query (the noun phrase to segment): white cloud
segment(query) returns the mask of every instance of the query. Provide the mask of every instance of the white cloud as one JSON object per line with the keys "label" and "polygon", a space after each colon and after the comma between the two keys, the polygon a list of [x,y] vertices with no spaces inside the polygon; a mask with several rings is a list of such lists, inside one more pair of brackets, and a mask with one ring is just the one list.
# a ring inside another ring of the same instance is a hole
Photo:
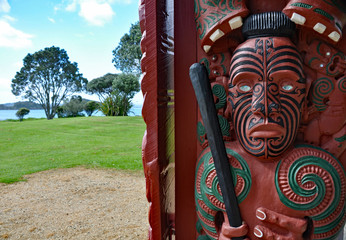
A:
{"label": "white cloud", "polygon": [[101,3],[100,1],[96,0],[86,0],[88,1],[84,1],[80,2],[80,10],[79,15],[85,19],[89,24],[97,26],[103,26],[106,22],[111,21],[112,18],[115,13],[113,12],[112,8],[109,3],[105,2]]}
{"label": "white cloud", "polygon": [[31,46],[32,44],[31,38],[33,37],[32,35],[28,34],[16,29],[9,24],[6,20],[2,19],[0,19],[0,47],[4,47],[19,48],[23,48]]}
{"label": "white cloud", "polygon": [[7,0],[0,0],[0,12],[3,12],[8,13],[10,10],[10,6]]}
{"label": "white cloud", "polygon": [[55,10],[62,9],[69,12],[73,12],[78,11],[79,15],[87,21],[91,25],[98,26],[102,26],[113,19],[111,18],[116,14],[113,10],[111,5],[114,3],[129,4],[133,0],[69,0],[65,7],[57,6],[54,8]]}
{"label": "white cloud", "polygon": [[10,22],[14,22],[18,20],[8,15],[4,15],[2,18],[7,21]]}
{"label": "white cloud", "polygon": [[76,11],[77,5],[77,1],[76,0],[72,0],[74,1],[66,6],[68,7],[65,8],[66,11],[70,11],[71,12]]}
{"label": "white cloud", "polygon": [[52,18],[48,17],[48,19],[50,22],[55,23],[55,20]]}

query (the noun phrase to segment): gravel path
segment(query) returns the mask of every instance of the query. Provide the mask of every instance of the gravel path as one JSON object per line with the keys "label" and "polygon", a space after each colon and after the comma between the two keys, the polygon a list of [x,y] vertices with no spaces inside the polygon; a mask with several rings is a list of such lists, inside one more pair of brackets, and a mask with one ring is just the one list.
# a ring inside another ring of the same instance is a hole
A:
{"label": "gravel path", "polygon": [[142,240],[147,239],[148,219],[147,221],[148,205],[145,195],[145,180],[142,172],[135,172],[78,168],[58,169],[41,172],[26,176],[27,181],[8,185],[0,184],[0,239],[84,239],[137,239]]}

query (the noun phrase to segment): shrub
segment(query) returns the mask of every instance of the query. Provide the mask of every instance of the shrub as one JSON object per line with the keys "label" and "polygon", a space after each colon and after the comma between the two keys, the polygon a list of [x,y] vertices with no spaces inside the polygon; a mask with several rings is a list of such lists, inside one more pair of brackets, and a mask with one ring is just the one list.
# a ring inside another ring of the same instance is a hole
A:
{"label": "shrub", "polygon": [[57,111],[58,118],[62,118],[65,117],[64,110],[65,109],[61,106],[58,107],[56,113]]}
{"label": "shrub", "polygon": [[[60,116],[63,117],[71,117],[84,116],[83,112],[84,108],[85,100],[84,102],[81,96],[72,96],[70,100],[69,101],[65,101],[62,107],[63,109],[61,114],[60,112]],[[58,116],[59,118],[59,113]]]}
{"label": "shrub", "polygon": [[88,116],[91,116],[93,113],[94,112],[98,110],[99,106],[99,104],[97,102],[93,101],[88,101],[84,106],[84,111],[86,112]]}
{"label": "shrub", "polygon": [[120,96],[118,93],[114,92],[110,94],[110,96],[105,99],[100,105],[100,111],[106,116],[116,116],[119,114],[119,110]]}
{"label": "shrub", "polygon": [[21,108],[16,112],[16,116],[20,119],[18,120],[22,121],[25,115],[29,114],[30,110],[26,108]]}

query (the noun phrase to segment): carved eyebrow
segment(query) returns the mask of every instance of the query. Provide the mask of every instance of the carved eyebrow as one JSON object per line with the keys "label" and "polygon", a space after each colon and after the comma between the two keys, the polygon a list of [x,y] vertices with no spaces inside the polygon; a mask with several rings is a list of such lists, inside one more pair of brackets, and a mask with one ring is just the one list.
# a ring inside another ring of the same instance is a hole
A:
{"label": "carved eyebrow", "polygon": [[263,79],[263,73],[254,68],[246,67],[248,68],[241,68],[232,73],[231,77],[231,81],[232,83],[239,77],[236,77],[240,74],[245,73],[252,73],[257,75],[261,78],[259,79]]}
{"label": "carved eyebrow", "polygon": [[298,80],[299,83],[306,83],[306,81],[304,77],[300,71],[295,67],[291,66],[279,66],[281,67],[277,67],[272,69],[268,72],[268,76],[272,76],[270,75],[277,73],[277,72],[286,71],[284,72],[289,71],[295,73],[299,79]]}
{"label": "carved eyebrow", "polygon": [[234,86],[235,85],[239,82],[243,80],[246,80],[248,82],[252,82],[253,80],[257,80],[259,76],[257,73],[255,73],[247,71],[248,72],[242,72],[235,75],[233,79],[231,79],[231,83],[230,86]]}
{"label": "carved eyebrow", "polygon": [[269,78],[278,79],[278,80],[282,79],[299,80],[301,76],[300,77],[298,73],[297,75],[297,72],[291,70],[291,69],[286,68],[284,69],[277,69],[277,71],[271,72],[268,75]]}

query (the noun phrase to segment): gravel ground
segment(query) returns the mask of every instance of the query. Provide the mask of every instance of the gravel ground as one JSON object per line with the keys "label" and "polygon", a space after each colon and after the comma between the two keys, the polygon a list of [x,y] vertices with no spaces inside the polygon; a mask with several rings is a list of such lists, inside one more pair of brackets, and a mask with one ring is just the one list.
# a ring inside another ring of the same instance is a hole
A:
{"label": "gravel ground", "polygon": [[148,205],[145,195],[145,181],[143,173],[113,170],[106,170],[78,168],[58,169],[41,172],[26,176],[27,181],[8,185],[0,183],[0,239],[21,239],[25,240],[34,239],[135,239],[143,240],[147,238],[148,220]]}

